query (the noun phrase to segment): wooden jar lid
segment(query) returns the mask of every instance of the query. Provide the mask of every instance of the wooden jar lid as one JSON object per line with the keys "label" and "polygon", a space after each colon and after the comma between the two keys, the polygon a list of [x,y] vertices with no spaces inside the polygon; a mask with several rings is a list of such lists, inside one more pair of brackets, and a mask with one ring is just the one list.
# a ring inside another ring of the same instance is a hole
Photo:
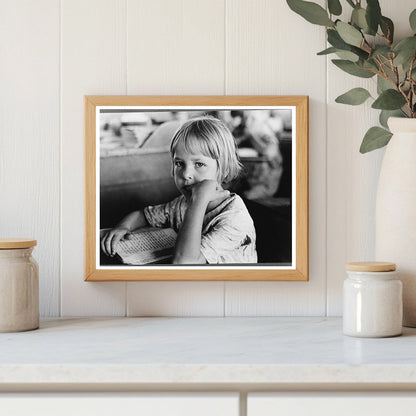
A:
{"label": "wooden jar lid", "polygon": [[387,272],[396,270],[396,264],[389,262],[351,262],[346,265],[346,271],[371,272]]}
{"label": "wooden jar lid", "polygon": [[0,239],[0,249],[21,249],[33,247],[37,245],[37,241],[32,239]]}

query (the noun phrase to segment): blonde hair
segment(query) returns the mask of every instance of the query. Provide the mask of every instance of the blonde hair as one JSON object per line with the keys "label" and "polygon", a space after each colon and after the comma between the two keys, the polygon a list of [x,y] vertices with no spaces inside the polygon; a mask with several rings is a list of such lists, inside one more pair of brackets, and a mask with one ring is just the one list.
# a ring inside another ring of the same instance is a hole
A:
{"label": "blonde hair", "polygon": [[206,156],[216,160],[218,168],[218,179],[220,183],[227,183],[238,177],[242,167],[237,155],[235,141],[233,136],[225,124],[220,120],[211,116],[201,116],[188,120],[177,130],[172,139],[170,147],[170,152],[173,159],[176,147],[180,144],[184,146],[185,150],[191,153],[195,153],[199,151]]}

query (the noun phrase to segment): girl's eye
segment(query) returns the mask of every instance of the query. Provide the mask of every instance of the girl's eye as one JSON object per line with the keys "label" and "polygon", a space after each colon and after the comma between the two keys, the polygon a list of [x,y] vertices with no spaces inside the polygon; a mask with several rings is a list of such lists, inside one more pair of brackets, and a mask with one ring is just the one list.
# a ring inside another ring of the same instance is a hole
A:
{"label": "girl's eye", "polygon": [[181,167],[183,166],[183,162],[181,161],[175,161],[174,163],[175,167]]}
{"label": "girl's eye", "polygon": [[200,162],[197,162],[195,163],[196,167],[200,168],[206,166],[204,163]]}

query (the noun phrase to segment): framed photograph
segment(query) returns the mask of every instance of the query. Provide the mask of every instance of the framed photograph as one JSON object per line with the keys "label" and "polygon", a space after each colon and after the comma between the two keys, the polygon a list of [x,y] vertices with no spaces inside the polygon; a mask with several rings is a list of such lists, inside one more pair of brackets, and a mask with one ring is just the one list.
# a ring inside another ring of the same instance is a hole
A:
{"label": "framed photograph", "polygon": [[240,281],[308,281],[308,96],[85,96],[86,254],[86,281],[201,281],[205,280]]}

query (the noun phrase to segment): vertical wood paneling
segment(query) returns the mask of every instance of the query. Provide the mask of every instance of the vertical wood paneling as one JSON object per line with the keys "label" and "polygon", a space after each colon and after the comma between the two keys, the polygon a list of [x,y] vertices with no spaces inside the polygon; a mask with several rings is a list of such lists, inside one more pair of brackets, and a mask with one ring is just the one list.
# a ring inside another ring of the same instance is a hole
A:
{"label": "vertical wood paneling", "polygon": [[328,89],[328,172],[327,180],[328,188],[327,218],[328,242],[327,246],[328,314],[332,316],[339,316],[342,312],[342,284],[345,277],[345,263],[350,261],[373,260],[374,230],[374,207],[379,167],[383,152],[379,150],[366,155],[360,155],[359,150],[362,138],[369,127],[370,119],[375,123],[377,118],[365,107],[359,109],[334,103],[336,97],[354,87],[361,86],[373,92],[374,88],[372,81],[354,80],[348,74],[338,73],[336,68],[330,62],[328,68],[329,80],[337,79],[337,82]]}
{"label": "vertical wood paneling", "polygon": [[0,216],[0,234],[1,238],[14,237],[30,237],[38,240],[38,245],[33,254],[40,266],[40,316],[57,316],[59,312],[59,250],[60,246],[59,223],[59,185],[60,175],[59,162],[60,158],[59,129],[59,2],[52,0],[41,0],[34,2],[27,0],[1,1],[0,34],[1,39],[0,48],[1,61],[0,70],[1,87],[0,100],[0,189],[1,193]]}
{"label": "vertical wood paneling", "polygon": [[127,316],[161,316],[184,317],[199,316],[220,317],[224,316],[224,282],[139,282],[135,283],[128,283],[127,298]]}
{"label": "vertical wood paneling", "polygon": [[128,78],[128,94],[157,95],[217,95],[224,94],[224,0],[212,0],[208,2],[204,0],[128,0],[128,64],[127,68]]}
{"label": "vertical wood paneling", "polygon": [[[327,220],[327,245],[328,315],[333,316],[342,315],[342,285],[345,278],[345,263],[351,261],[374,260],[374,230],[375,202],[379,171],[384,153],[382,149],[363,155],[359,153],[360,144],[365,133],[371,126],[377,125],[379,111],[370,109],[372,100],[368,100],[364,105],[353,107],[334,103],[336,97],[352,88],[360,86],[368,89],[376,97],[376,79],[366,80],[351,76],[341,71],[328,61],[328,162],[327,185],[328,189]],[[399,8],[396,3],[385,0],[379,0],[383,14],[391,18],[395,25],[395,39],[411,35],[408,17],[415,5],[413,0],[402,0]]]}
{"label": "vertical wood paneling", "polygon": [[[2,38],[0,74],[2,85],[0,100],[0,187],[2,195],[0,210],[0,236],[26,236],[39,239],[34,255],[40,264],[40,301],[42,316],[53,316],[59,314],[59,298],[61,294],[63,315],[124,315],[128,290],[128,310],[131,315],[224,315],[239,315],[324,315],[326,306],[330,315],[340,315],[345,261],[371,259],[374,254],[374,203],[382,150],[362,156],[358,151],[362,136],[377,118],[377,113],[368,106],[351,107],[334,104],[335,97],[353,87],[362,85],[374,90],[373,82],[351,77],[316,55],[317,51],[325,48],[324,28],[311,25],[289,10],[284,1],[266,0],[216,0],[208,3],[202,0],[61,0],[17,0],[2,3],[0,34]],[[310,97],[310,281],[306,283],[199,282],[149,283],[84,283],[84,179],[83,96],[87,94],[125,94],[306,94]],[[399,4],[380,0],[384,14],[393,19],[397,38],[409,34],[408,14],[414,7],[414,0],[401,0]]]}
{"label": "vertical wood paneling", "polygon": [[326,287],[325,262],[326,235],[325,231],[326,213],[326,191],[325,184],[326,164],[325,103],[326,77],[325,62],[316,57],[316,51],[324,49],[325,43],[324,32],[306,22],[291,11],[284,1],[264,0],[257,1],[245,0],[227,0],[226,8],[226,93],[232,95],[242,94],[263,95],[310,95],[310,154],[309,158],[310,168],[309,184],[310,188],[309,208],[310,222],[310,281],[305,283],[298,282],[288,283],[279,282],[267,283],[238,282],[226,283],[226,315],[325,315],[325,291]]}
{"label": "vertical wood paneling", "polygon": [[99,95],[122,94],[126,92],[126,0],[62,0],[62,52],[61,61],[62,69],[61,88],[62,110],[61,114],[62,126],[62,293],[62,316],[116,315],[125,315],[125,283],[98,283],[84,282],[84,167],[83,95]]}
{"label": "vertical wood paneling", "polygon": [[[224,0],[216,0],[208,2],[201,0],[153,0],[128,0],[127,89],[129,94],[170,95],[222,95],[224,91]],[[224,282],[135,282],[127,284],[128,316],[224,316]]]}

